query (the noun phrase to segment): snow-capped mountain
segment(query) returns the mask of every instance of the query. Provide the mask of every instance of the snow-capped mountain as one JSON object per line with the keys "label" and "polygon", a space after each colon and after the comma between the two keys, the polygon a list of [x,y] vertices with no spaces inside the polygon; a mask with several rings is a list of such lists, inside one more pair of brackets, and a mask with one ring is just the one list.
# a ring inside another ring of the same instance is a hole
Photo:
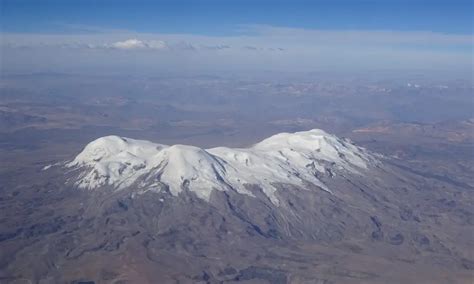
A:
{"label": "snow-capped mountain", "polygon": [[281,183],[302,187],[310,183],[328,192],[332,191],[323,182],[320,177],[336,175],[342,171],[361,175],[367,167],[379,163],[374,155],[362,148],[354,145],[348,140],[338,138],[318,129],[308,131],[292,133],[281,133],[270,137],[248,148],[233,148],[221,147],[206,149],[184,145],[166,145],[116,136],[106,136],[90,142],[74,160],[66,164],[66,167],[81,171],[74,183],[80,188],[95,189],[102,186],[109,185],[119,190],[134,185],[137,189],[156,190],[168,189],[175,197],[185,188],[196,193],[198,197],[208,200],[213,190],[227,191],[234,190],[242,194],[253,196],[252,192],[247,189],[247,185],[258,185],[269,199],[277,206],[279,201],[275,194],[277,188],[274,184]]}
{"label": "snow-capped mountain", "polygon": [[[403,272],[430,267],[428,283],[454,283],[457,275],[465,275],[468,280],[472,279],[473,263],[470,258],[473,217],[471,186],[442,177],[412,170],[409,163],[386,156],[380,156],[320,130],[311,130],[304,132],[277,134],[247,148],[230,148],[222,147],[207,149],[182,145],[170,146],[115,136],[106,136],[89,143],[79,155],[67,162],[62,161],[39,169],[39,165],[25,175],[24,184],[14,187],[4,186],[3,190],[11,192],[0,200],[6,209],[5,229],[0,232],[0,243],[5,244],[5,252],[12,255],[10,264],[0,269],[18,277],[41,278],[44,283],[79,283],[117,283],[123,280],[133,283],[233,283],[248,280],[258,283],[417,283],[418,276],[390,278]],[[389,277],[382,277],[387,270],[394,271]],[[446,234],[449,230],[460,233]]]}

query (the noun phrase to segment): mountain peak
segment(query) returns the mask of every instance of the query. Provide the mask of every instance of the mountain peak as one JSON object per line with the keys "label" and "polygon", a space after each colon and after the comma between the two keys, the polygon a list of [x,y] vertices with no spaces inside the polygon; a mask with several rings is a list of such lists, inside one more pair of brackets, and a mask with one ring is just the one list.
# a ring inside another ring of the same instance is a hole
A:
{"label": "mountain peak", "polygon": [[187,145],[166,145],[116,136],[107,136],[99,138],[89,143],[79,155],[65,166],[81,171],[75,183],[78,187],[92,189],[107,185],[119,190],[135,184],[141,189],[159,185],[160,188],[168,188],[171,194],[177,195],[183,190],[191,190],[199,197],[208,201],[213,190],[234,190],[242,194],[253,196],[247,185],[257,185],[274,204],[280,203],[276,193],[278,183],[304,187],[305,183],[311,183],[326,191],[331,192],[321,180],[321,176],[343,171],[357,173],[377,162],[373,155],[362,148],[356,146],[346,139],[342,139],[318,129],[308,131],[276,134],[248,148],[233,148],[221,147],[205,149]]}

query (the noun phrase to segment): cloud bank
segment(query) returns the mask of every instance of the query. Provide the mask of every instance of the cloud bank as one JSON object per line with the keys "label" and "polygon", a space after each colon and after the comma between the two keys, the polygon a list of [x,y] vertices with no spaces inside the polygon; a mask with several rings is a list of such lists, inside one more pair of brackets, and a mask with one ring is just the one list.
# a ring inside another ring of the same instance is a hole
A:
{"label": "cloud bank", "polygon": [[472,35],[447,34],[424,31],[413,32],[357,30],[314,30],[258,25],[239,26],[237,33],[230,36],[209,36],[193,34],[167,34],[139,33],[131,31],[105,31],[90,33],[50,34],[2,34],[1,51],[3,60],[2,67],[3,72],[20,72],[28,69],[49,70],[100,70],[105,73],[109,70],[130,72],[130,66],[134,66],[133,70],[168,70],[191,69],[207,71],[218,70],[273,70],[282,71],[367,70],[414,69],[471,71],[473,60],[472,47],[474,39]]}

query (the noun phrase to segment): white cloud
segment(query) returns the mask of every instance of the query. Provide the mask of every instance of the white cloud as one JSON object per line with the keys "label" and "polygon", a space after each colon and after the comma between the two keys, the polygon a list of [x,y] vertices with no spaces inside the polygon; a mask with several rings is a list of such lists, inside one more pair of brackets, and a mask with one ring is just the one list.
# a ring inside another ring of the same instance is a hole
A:
{"label": "white cloud", "polygon": [[119,41],[111,44],[111,47],[119,49],[131,49],[142,48],[146,48],[146,46],[144,42],[136,39],[130,39],[123,41]]}
{"label": "white cloud", "polygon": [[128,50],[135,49],[162,49],[167,48],[167,44],[163,41],[154,40],[152,41],[144,41],[136,39],[128,39],[124,41],[118,41],[111,44],[110,45],[106,44],[105,47],[111,47],[111,48]]}

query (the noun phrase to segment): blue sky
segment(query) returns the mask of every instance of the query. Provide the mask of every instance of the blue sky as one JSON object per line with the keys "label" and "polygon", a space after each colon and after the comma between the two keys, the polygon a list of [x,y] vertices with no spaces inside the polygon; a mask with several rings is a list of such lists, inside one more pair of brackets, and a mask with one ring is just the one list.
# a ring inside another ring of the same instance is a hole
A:
{"label": "blue sky", "polygon": [[389,0],[367,1],[352,0],[314,1],[264,1],[260,0],[182,1],[157,1],[67,0],[2,0],[2,25],[4,31],[15,32],[58,32],[65,31],[61,24],[71,24],[97,26],[119,29],[130,29],[142,32],[193,33],[212,35],[230,34],[235,31],[235,27],[242,24],[257,24],[312,29],[335,29],[398,30],[402,31],[421,30],[449,33],[471,34],[473,29],[472,8],[472,1],[446,0],[411,0]]}
{"label": "blue sky", "polygon": [[356,69],[426,69],[472,71],[473,16],[472,1],[408,0],[351,1],[345,0],[321,1],[271,1],[255,0],[189,1],[57,0],[1,0],[2,15],[0,20],[2,33],[1,50],[4,60],[1,70],[22,72],[31,69],[56,71],[99,70],[168,70],[176,67],[201,68],[208,70],[235,69],[243,70],[261,68],[298,71]]}

